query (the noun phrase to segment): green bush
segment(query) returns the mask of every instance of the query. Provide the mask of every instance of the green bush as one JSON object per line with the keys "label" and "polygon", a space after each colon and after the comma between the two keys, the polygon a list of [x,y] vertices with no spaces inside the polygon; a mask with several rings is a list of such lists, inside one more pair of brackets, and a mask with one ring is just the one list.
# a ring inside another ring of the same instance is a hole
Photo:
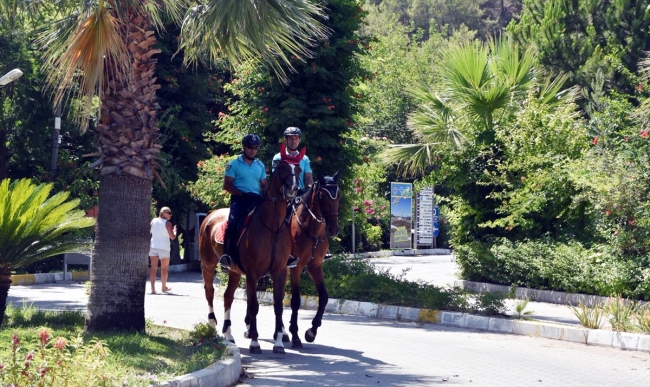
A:
{"label": "green bush", "polygon": [[[439,310],[470,311],[469,305],[463,292],[459,289],[445,289],[432,285],[420,282],[414,282],[404,279],[406,271],[398,275],[393,274],[385,270],[376,271],[373,264],[368,259],[346,259],[339,256],[324,262],[325,284],[330,298],[342,299],[410,307]],[[301,294],[316,296],[317,292],[310,277],[304,272],[301,279]]]}
{"label": "green bush", "polygon": [[598,245],[588,248],[577,242],[559,242],[548,239],[542,240],[515,242],[502,238],[490,243],[473,242],[456,248],[455,252],[462,278],[473,281],[495,283],[505,285],[513,285],[530,288],[609,296],[617,294],[636,299],[650,300],[650,273],[648,256],[631,258],[620,256],[615,248],[605,245]]}

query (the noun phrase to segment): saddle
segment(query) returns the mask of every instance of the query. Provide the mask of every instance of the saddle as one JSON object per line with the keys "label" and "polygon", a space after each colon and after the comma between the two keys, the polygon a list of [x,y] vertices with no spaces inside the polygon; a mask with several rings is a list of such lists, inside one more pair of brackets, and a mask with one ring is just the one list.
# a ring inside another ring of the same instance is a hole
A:
{"label": "saddle", "polygon": [[[236,245],[238,245],[241,238],[252,218],[254,212],[254,208],[245,216],[239,218],[235,220],[234,230],[236,230],[237,236],[237,241]],[[226,232],[228,225],[228,221],[227,219],[220,223],[216,227],[215,242],[219,244],[225,244],[225,239]]]}

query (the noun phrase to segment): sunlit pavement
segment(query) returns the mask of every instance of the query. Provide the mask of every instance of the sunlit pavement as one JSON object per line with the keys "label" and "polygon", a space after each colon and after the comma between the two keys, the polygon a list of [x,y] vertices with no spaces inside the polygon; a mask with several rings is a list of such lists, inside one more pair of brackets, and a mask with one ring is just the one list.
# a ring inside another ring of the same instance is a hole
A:
{"label": "sunlit pavement", "polygon": [[[299,323],[304,349],[296,350],[288,348],[285,355],[272,354],[273,311],[271,306],[261,305],[259,314],[261,355],[248,355],[249,340],[243,338],[246,303],[237,299],[233,306],[233,333],[241,350],[244,367],[251,377],[240,386],[281,386],[292,385],[315,386],[426,386],[445,384],[475,386],[650,386],[650,354],[531,337],[480,332],[436,325],[399,322],[345,315],[325,314],[322,326],[314,343],[307,343],[303,336],[315,312],[301,310]],[[170,293],[145,294],[145,315],[155,323],[190,329],[194,324],[207,321],[207,309],[200,272],[170,273],[169,284],[173,289]],[[87,301],[84,284],[66,282],[62,283],[11,287],[8,302],[19,305],[26,302],[48,310],[68,307],[81,308]],[[412,267],[406,278],[410,280],[420,279],[442,285],[445,278],[454,278],[454,266],[449,256],[425,257],[395,257],[372,260],[379,266],[392,267],[391,272],[400,274],[403,267]],[[222,322],[222,300],[219,296],[214,302],[220,330]],[[284,320],[287,326],[291,310],[284,308]]]}

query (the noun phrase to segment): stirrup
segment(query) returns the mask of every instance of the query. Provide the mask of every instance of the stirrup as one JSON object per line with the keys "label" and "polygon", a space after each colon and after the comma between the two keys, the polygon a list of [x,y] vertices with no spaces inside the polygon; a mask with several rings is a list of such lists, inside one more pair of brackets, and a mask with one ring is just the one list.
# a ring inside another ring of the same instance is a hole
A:
{"label": "stirrup", "polygon": [[287,263],[287,268],[291,269],[297,266],[299,262],[299,258],[293,256],[291,254]]}
{"label": "stirrup", "polygon": [[224,254],[220,257],[219,262],[219,263],[222,269],[222,271],[228,272],[230,269],[230,265],[232,264],[232,260],[230,256],[228,254]]}

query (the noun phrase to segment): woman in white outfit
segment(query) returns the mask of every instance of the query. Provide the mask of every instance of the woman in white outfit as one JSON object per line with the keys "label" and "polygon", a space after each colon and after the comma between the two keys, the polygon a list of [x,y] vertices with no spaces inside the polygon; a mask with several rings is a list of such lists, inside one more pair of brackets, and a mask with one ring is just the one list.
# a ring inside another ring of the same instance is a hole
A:
{"label": "woman in white outfit", "polygon": [[170,220],[172,214],[169,207],[164,207],[160,209],[159,216],[151,221],[150,227],[151,236],[149,257],[151,261],[150,277],[151,287],[151,293],[156,294],[155,284],[158,262],[160,259],[161,269],[162,292],[167,292],[172,289],[167,287],[168,269],[170,258],[170,249],[171,251],[170,240],[176,239],[176,226],[172,227]]}

